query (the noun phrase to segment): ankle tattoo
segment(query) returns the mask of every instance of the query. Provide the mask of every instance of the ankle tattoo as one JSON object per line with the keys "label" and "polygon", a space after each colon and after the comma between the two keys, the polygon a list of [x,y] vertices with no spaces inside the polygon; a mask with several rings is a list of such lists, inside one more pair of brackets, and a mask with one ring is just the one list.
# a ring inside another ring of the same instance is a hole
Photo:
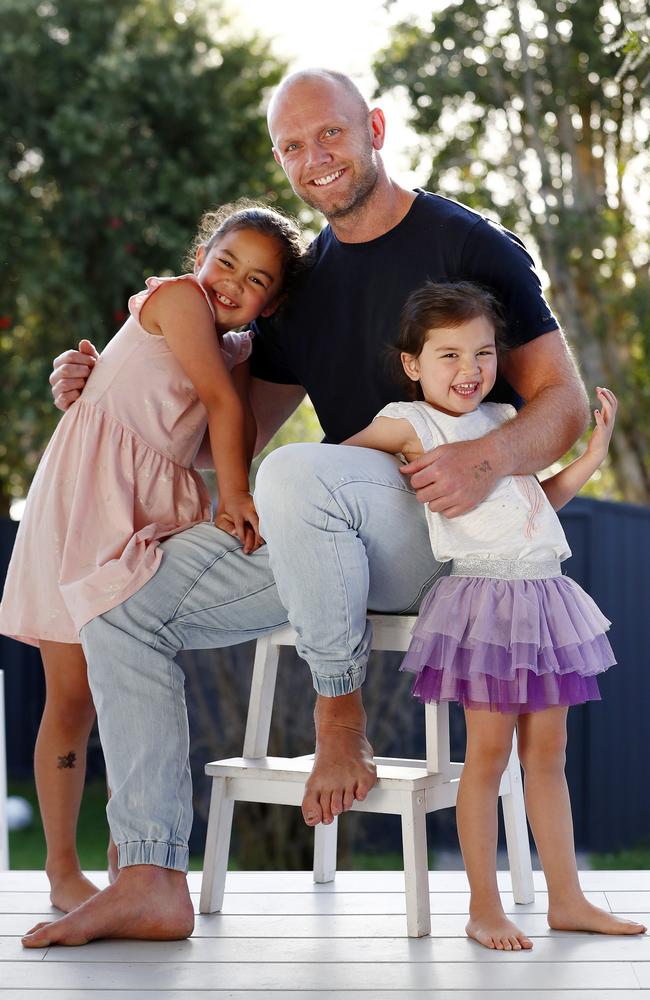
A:
{"label": "ankle tattoo", "polygon": [[66,755],[58,756],[58,769],[71,769],[75,768],[76,764],[76,752],[71,751]]}

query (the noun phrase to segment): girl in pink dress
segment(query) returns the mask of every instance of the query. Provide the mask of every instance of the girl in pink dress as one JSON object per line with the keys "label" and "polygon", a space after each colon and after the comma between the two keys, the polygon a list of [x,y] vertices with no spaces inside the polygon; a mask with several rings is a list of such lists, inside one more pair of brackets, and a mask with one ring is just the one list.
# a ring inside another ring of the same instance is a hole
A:
{"label": "girl in pink dress", "polygon": [[153,576],[161,560],[160,540],[211,517],[210,497],[193,463],[208,426],[219,496],[215,525],[239,537],[247,554],[262,544],[248,477],[256,431],[247,391],[251,332],[230,332],[272,312],[301,260],[302,242],[296,223],[261,204],[239,203],[205,215],[197,241],[194,273],[165,278],[149,277],[145,289],[129,299],[129,317],[97,360],[83,394],[62,417],[36,472],[16,540],[0,607],[0,632],[40,648],[46,676],[46,703],[35,749],[35,775],[47,846],[47,868],[53,904],[68,912],[98,890],[82,875],[76,849],[76,827],[84,780],[86,745],[95,714],[78,633],[85,623],[126,600]]}

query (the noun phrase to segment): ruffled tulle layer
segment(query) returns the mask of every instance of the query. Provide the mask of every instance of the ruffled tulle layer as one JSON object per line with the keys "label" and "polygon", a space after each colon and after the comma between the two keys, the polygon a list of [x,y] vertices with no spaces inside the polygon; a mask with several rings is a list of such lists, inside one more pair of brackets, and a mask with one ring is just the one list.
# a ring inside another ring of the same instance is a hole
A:
{"label": "ruffled tulle layer", "polygon": [[438,580],[424,601],[401,669],[417,674],[412,693],[422,701],[456,701],[468,708],[481,708],[507,712],[529,712],[560,705],[572,705],[600,699],[596,677],[616,662],[606,634],[610,624],[589,596],[571,578],[560,576],[542,580],[506,580],[476,577],[447,576]]}

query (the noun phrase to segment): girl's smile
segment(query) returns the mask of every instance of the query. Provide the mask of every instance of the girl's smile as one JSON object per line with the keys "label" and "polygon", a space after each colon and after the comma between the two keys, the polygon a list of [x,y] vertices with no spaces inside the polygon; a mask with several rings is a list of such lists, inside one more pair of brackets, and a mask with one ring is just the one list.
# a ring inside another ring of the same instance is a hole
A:
{"label": "girl's smile", "polygon": [[489,320],[484,316],[478,316],[456,327],[443,327],[429,331],[424,347],[418,356],[402,353],[402,363],[409,378],[420,383],[425,401],[439,410],[455,416],[474,411],[492,388],[496,379],[497,363],[494,330]]}

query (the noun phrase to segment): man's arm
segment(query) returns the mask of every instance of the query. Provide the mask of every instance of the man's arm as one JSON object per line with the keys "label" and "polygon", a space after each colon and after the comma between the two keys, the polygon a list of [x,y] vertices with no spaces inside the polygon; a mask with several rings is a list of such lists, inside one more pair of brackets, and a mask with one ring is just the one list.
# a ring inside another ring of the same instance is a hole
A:
{"label": "man's arm", "polygon": [[301,386],[293,384],[277,384],[254,377],[250,378],[250,399],[257,426],[257,439],[255,447],[255,454],[259,453],[266,445],[277,431],[297,408],[305,396],[305,389]]}
{"label": "man's arm", "polygon": [[512,387],[527,402],[517,417],[480,439],[440,446],[400,470],[410,476],[420,502],[429,504],[431,510],[452,518],[471,510],[489,494],[498,479],[507,475],[532,473],[548,466],[566,452],[583,432],[589,419],[588,399],[581,379],[562,333],[556,329],[507,352],[501,361],[501,370]]}

